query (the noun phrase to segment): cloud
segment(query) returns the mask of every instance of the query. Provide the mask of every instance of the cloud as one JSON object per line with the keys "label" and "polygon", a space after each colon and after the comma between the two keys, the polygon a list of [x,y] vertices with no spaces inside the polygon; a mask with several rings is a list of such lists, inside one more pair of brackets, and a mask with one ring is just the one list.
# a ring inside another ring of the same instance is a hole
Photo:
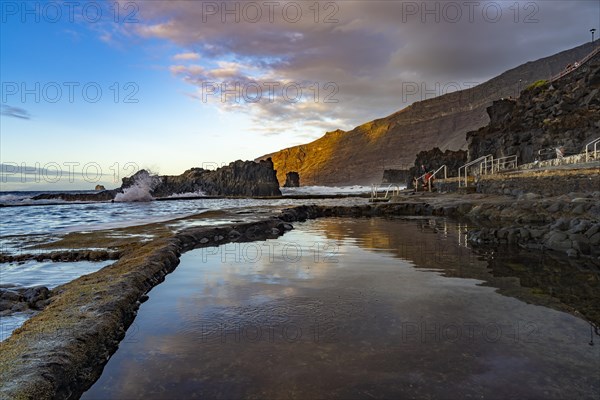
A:
{"label": "cloud", "polygon": [[182,61],[199,60],[201,56],[197,53],[193,52],[187,52],[185,53],[180,53],[173,56],[174,61],[175,60]]}
{"label": "cloud", "polygon": [[[227,112],[242,112],[250,115],[255,124],[252,129],[270,135],[289,131],[298,135],[313,135],[319,130],[347,129],[398,110],[422,98],[404,96],[403,87],[408,83],[428,88],[469,87],[475,82],[480,83],[522,63],[544,57],[589,41],[589,28],[598,27],[600,3],[592,1],[552,2],[548,1],[494,2],[448,2],[444,1],[408,2],[369,1],[319,2],[317,14],[313,2],[277,2],[272,12],[262,2],[251,2],[261,8],[261,17],[245,2],[145,1],[140,10],[140,24],[135,24],[133,34],[144,39],[161,39],[184,49],[192,49],[197,64],[192,66],[174,65],[169,70],[195,87],[193,97],[203,101],[203,86],[208,82],[230,85],[237,83],[243,87],[257,82],[264,86],[265,82],[296,83],[306,92],[302,102],[291,103],[281,99],[272,103],[264,99],[254,102],[223,101],[218,92],[212,98],[212,104]],[[331,87],[337,88],[334,95],[336,102],[325,102],[325,98],[332,95]],[[184,61],[192,59],[186,56],[175,60]],[[225,13],[225,7],[234,13]],[[444,94],[440,89],[434,95]]]}
{"label": "cloud", "polygon": [[32,119],[28,111],[22,108],[9,106],[7,105],[3,105],[1,106],[2,112],[1,110],[1,115],[22,119],[28,120]]}

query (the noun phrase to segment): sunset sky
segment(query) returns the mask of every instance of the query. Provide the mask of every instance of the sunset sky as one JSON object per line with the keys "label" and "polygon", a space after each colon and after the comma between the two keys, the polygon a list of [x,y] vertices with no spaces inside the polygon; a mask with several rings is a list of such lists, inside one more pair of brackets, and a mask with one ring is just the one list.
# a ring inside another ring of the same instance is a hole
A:
{"label": "sunset sky", "polygon": [[[0,161],[4,170],[0,190],[69,190],[93,188],[97,182],[114,188],[136,168],[148,168],[160,174],[178,174],[191,167],[212,167],[240,159],[251,159],[277,150],[316,139],[332,129],[347,129],[398,110],[413,102],[481,83],[515,66],[591,41],[590,28],[600,29],[600,0],[583,1],[457,2],[296,1],[218,2],[189,1],[81,2],[1,2],[1,116]],[[407,84],[424,90],[407,93]]]}

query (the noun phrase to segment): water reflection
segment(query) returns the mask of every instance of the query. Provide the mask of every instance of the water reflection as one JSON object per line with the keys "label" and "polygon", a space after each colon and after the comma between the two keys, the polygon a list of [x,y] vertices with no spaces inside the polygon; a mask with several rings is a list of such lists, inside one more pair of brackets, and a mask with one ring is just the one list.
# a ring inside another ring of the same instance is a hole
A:
{"label": "water reflection", "polygon": [[280,238],[249,247],[236,246],[200,249],[184,254],[179,268],[150,293],[150,300],[143,304],[123,343],[107,365],[101,378],[83,398],[175,398],[179,397],[240,398],[449,398],[464,397],[507,398],[594,398],[600,389],[596,372],[600,364],[600,346],[589,346],[589,327],[584,319],[546,307],[536,306],[497,292],[498,288],[520,294],[527,291],[514,277],[494,277],[486,261],[466,248],[458,245],[458,226],[430,220],[326,219],[299,224],[300,228]]}
{"label": "water reflection", "polygon": [[[546,306],[584,316],[596,326],[600,326],[600,270],[588,259],[575,259],[552,253],[527,250],[514,246],[501,246],[493,248],[479,248],[474,251],[466,245],[466,231],[473,226],[459,223],[453,223],[441,218],[412,218],[417,231],[411,229],[397,230],[398,219],[373,219],[357,225],[350,235],[347,231],[349,223],[344,220],[331,219],[322,221],[323,231],[328,238],[339,240],[352,236],[357,238],[356,244],[367,249],[378,249],[387,251],[402,259],[414,261],[418,268],[438,268],[447,276],[478,279],[484,281],[483,285],[494,287],[501,293],[532,303]],[[374,235],[380,238],[373,240]]]}

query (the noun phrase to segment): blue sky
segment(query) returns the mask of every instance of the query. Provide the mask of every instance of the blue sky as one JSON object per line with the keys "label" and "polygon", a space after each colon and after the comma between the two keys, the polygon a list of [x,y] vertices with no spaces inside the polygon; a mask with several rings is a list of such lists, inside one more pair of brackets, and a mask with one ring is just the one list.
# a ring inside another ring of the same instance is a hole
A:
{"label": "blue sky", "polygon": [[[0,122],[0,162],[3,166],[2,190],[51,190],[90,189],[97,183],[116,188],[115,169],[119,165],[119,178],[130,173],[122,167],[128,163],[163,174],[178,174],[191,167],[220,165],[239,159],[253,159],[261,155],[315,139],[330,129],[346,129],[398,110],[422,97],[405,98],[399,90],[402,82],[433,84],[457,83],[459,87],[480,83],[515,66],[589,41],[589,28],[599,28],[600,8],[598,0],[574,2],[519,2],[519,11],[508,9],[514,2],[480,2],[500,5],[503,18],[493,22],[477,10],[475,21],[453,20],[443,2],[428,2],[442,17],[437,21],[422,11],[405,7],[409,2],[320,2],[318,16],[308,7],[315,2],[298,2],[303,16],[294,22],[283,0],[270,22],[265,12],[256,22],[244,2],[229,2],[232,10],[237,10],[240,21],[220,10],[221,2],[159,1],[118,2],[121,11],[115,23],[111,2],[81,1],[70,18],[65,2],[2,2],[1,51],[2,111]],[[264,97],[255,104],[205,93],[211,87],[237,83],[253,92],[258,81]],[[265,81],[291,86],[292,94],[285,99],[278,90],[273,102],[266,100]],[[39,167],[37,183],[34,172],[22,175],[17,166]],[[64,167],[61,180],[47,179],[51,174],[56,165]],[[73,165],[74,183],[64,173]],[[303,98],[295,98],[294,89],[303,88]],[[102,10],[102,18],[94,22],[98,5]],[[23,86],[36,93],[22,95]],[[93,103],[97,87],[103,94]],[[71,102],[68,85],[75,85]],[[95,179],[82,179],[84,170]],[[96,177],[97,165],[105,175]],[[125,20],[129,11],[136,21]],[[88,100],[82,89],[88,86]]]}

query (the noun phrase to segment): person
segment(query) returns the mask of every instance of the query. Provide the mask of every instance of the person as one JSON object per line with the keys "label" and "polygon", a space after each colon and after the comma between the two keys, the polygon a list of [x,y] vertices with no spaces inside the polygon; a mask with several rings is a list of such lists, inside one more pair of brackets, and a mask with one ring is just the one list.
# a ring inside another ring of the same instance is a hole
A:
{"label": "person", "polygon": [[413,178],[413,182],[414,192],[416,193],[418,191],[418,187],[419,181],[417,177],[415,175]]}
{"label": "person", "polygon": [[424,190],[428,190],[429,186],[429,182],[431,178],[432,180],[432,174],[431,172],[427,172],[427,173],[423,178],[423,186]]}

